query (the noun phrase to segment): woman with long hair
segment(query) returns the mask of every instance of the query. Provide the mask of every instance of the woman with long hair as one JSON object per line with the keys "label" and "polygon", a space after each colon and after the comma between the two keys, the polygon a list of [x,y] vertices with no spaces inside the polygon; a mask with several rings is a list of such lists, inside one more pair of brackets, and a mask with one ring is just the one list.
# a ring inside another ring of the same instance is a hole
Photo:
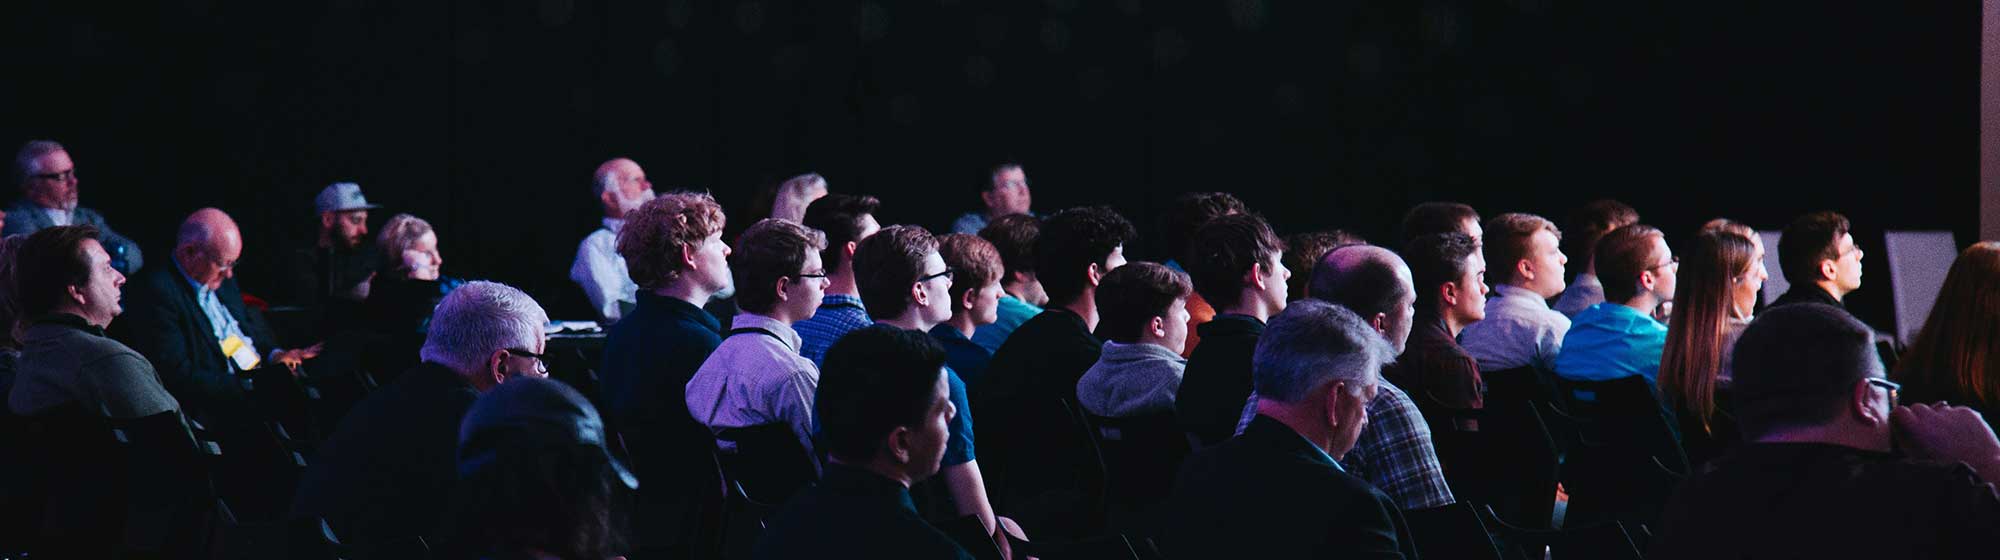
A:
{"label": "woman with long hair", "polygon": [[1906,402],[1932,403],[1942,401],[1969,406],[1980,410],[1990,425],[2000,418],[2000,358],[1994,354],[2000,351],[2000,241],[1985,241],[1968,247],[1953,264],[1925,323],[1914,343],[1901,357],[1896,377],[1904,385],[1901,395]]}
{"label": "woman with long hair", "polygon": [[1760,248],[1748,237],[1722,227],[1701,231],[1680,270],[1677,304],[1670,325],[1658,381],[1663,404],[1676,413],[1685,450],[1692,464],[1700,464],[1741,440],[1730,414],[1726,389],[1730,380],[1729,363],[1734,343],[1748,324],[1765,277]]}

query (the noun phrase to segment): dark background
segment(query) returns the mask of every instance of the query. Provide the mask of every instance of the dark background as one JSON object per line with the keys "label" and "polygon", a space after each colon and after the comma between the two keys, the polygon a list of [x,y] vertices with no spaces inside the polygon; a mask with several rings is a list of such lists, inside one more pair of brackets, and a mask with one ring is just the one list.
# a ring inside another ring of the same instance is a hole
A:
{"label": "dark background", "polygon": [[[587,180],[597,163],[620,154],[639,160],[659,189],[711,189],[732,213],[745,213],[753,190],[806,170],[824,173],[835,192],[867,192],[884,198],[883,222],[942,226],[974,205],[988,166],[1010,158],[1026,164],[1039,212],[1086,203],[1112,203],[1146,233],[1128,254],[1158,260],[1157,213],[1177,191],[1232,191],[1287,233],[1340,226],[1386,242],[1405,207],[1429,199],[1464,200],[1488,215],[1522,210],[1562,219],[1587,198],[1619,197],[1678,242],[1709,217],[1728,216],[1768,230],[1807,210],[1836,209],[1854,218],[1862,246],[1877,250],[1882,229],[1951,229],[1963,244],[1976,238],[1975,102],[1979,28],[1973,5],[1944,2],[1593,2],[1534,0],[1320,2],[1244,0],[1180,2],[1128,0],[809,2],[658,0],[424,1],[32,0],[11,6],[0,28],[0,145],[47,137],[66,143],[80,170],[84,205],[98,209],[164,266],[178,219],[197,207],[217,205],[237,217],[248,240],[240,279],[247,292],[266,290],[281,249],[311,242],[311,197],[330,181],[355,180],[381,205],[372,222],[410,211],[438,227],[448,275],[506,281],[534,293],[559,317],[588,317],[581,295],[565,277],[577,243],[599,220]],[[1872,323],[1888,326],[1886,261],[1869,252],[1871,283],[1850,300]]]}

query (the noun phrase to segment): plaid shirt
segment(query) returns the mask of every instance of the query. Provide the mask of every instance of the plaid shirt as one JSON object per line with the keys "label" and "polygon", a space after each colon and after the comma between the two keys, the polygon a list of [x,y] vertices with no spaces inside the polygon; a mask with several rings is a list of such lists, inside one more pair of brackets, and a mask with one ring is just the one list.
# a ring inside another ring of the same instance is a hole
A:
{"label": "plaid shirt", "polygon": [[812,318],[796,323],[792,326],[802,340],[801,355],[812,361],[816,367],[822,365],[825,354],[834,342],[849,332],[874,324],[859,297],[839,294],[826,294],[821,304]]}
{"label": "plaid shirt", "polygon": [[1367,405],[1368,421],[1354,447],[1341,461],[1348,472],[1368,481],[1390,497],[1405,511],[1433,508],[1455,503],[1437,457],[1429,428],[1411,398],[1401,389],[1385,379],[1379,383],[1378,396]]}

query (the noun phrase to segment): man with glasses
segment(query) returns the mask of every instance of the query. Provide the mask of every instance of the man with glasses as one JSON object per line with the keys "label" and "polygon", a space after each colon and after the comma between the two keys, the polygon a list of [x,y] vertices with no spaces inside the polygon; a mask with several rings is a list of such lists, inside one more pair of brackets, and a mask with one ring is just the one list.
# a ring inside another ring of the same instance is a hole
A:
{"label": "man with glasses", "polygon": [[[862,299],[879,324],[925,333],[952,317],[951,289],[956,275],[941,256],[937,239],[922,227],[900,225],[888,227],[863,240],[855,252],[852,264]],[[947,424],[948,434],[939,476],[956,507],[956,516],[977,515],[989,535],[997,535],[1001,525],[986,493],[984,478],[975,452],[974,419],[964,380],[947,365],[945,369],[948,397],[958,412]],[[995,543],[1005,546],[1005,538],[998,538]]]}
{"label": "man with glasses", "polygon": [[1772,303],[1772,307],[1800,303],[1821,303],[1844,309],[1844,297],[1861,287],[1863,250],[1854,242],[1847,217],[1834,212],[1818,212],[1799,217],[1784,229],[1779,242],[1780,269],[1793,287]]}
{"label": "man with glasses", "polygon": [[48,140],[35,140],[27,143],[18,150],[14,160],[15,180],[22,190],[24,197],[0,214],[0,236],[31,233],[51,226],[90,225],[97,229],[114,268],[129,276],[137,272],[143,263],[141,252],[137,244],[112,231],[98,212],[78,205],[79,193],[76,167],[61,144]]}
{"label": "man with glasses", "polygon": [[289,516],[297,520],[323,516],[344,542],[368,551],[383,543],[406,542],[419,537],[433,540],[456,479],[458,431],[464,416],[478,396],[514,379],[548,377],[544,362],[546,313],[536,301],[515,287],[477,280],[447,294],[436,307],[420,354],[422,362],[356,405],[319,447],[297,490]]}
{"label": "man with glasses", "polygon": [[1961,406],[1896,405],[1897,384],[1886,380],[1869,328],[1836,307],[1812,302],[1775,308],[1758,315],[1734,347],[1735,413],[1747,444],[1701,468],[1683,484],[1665,512],[1649,559],[1701,558],[1990,558],[2000,547],[2000,500],[1989,481],[2000,480],[2000,443],[1978,412]]}
{"label": "man with glasses", "polygon": [[168,389],[197,417],[232,413],[244,402],[248,383],[243,381],[268,364],[283,365],[283,372],[295,373],[304,360],[315,358],[320,348],[282,349],[261,316],[247,309],[233,274],[245,244],[238,226],[229,215],[216,208],[205,208],[192,213],[180,227],[170,266],[156,266],[136,276],[125,291],[126,316],[112,326],[111,334],[147,357],[155,366]]}
{"label": "man with glasses", "polygon": [[1595,245],[1593,261],[1607,301],[1593,305],[1574,317],[1555,362],[1555,372],[1565,378],[1582,381],[1604,381],[1637,375],[1655,383],[1664,350],[1668,327],[1653,317],[1660,306],[1673,300],[1676,289],[1678,262],[1658,229],[1637,224],[1616,229],[1606,235]]}
{"label": "man with glasses", "polygon": [[[724,430],[774,424],[788,424],[808,456],[814,456],[812,409],[820,375],[816,366],[800,354],[801,338],[791,325],[813,316],[823,299],[828,281],[819,251],[825,247],[825,235],[789,220],[765,219],[751,226],[738,239],[728,263],[737,289],[735,302],[742,311],[733,318],[728,334],[686,385],[685,405],[695,420],[720,435]],[[734,452],[736,444],[720,438],[716,445],[725,452]]]}

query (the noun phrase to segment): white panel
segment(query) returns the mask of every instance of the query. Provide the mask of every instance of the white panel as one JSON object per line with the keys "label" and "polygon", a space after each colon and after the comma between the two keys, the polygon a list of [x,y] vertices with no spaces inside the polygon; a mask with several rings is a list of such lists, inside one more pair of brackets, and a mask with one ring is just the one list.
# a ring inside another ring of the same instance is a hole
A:
{"label": "white panel", "polygon": [[1905,345],[1910,344],[1921,329],[1958,253],[1953,233],[1947,231],[1890,231],[1885,234],[1885,248],[1890,267],[1889,277],[1895,311],[1897,338]]}

